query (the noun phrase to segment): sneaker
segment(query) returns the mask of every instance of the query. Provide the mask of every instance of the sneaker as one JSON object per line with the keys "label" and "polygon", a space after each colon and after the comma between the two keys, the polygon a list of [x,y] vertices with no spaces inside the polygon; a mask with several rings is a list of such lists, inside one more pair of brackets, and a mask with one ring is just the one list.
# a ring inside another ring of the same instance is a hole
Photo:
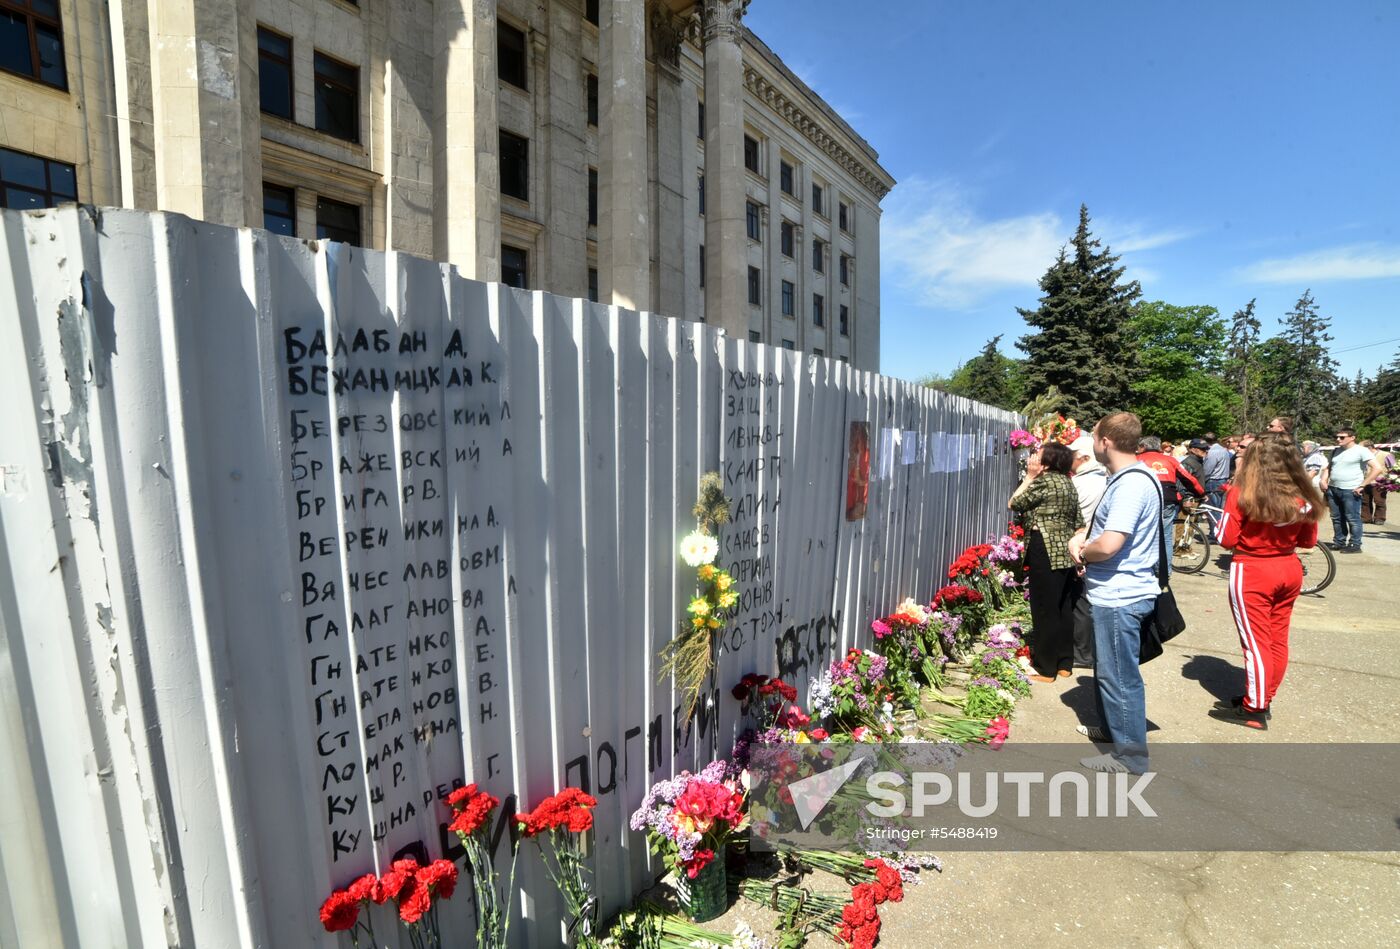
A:
{"label": "sneaker", "polygon": [[1268,717],[1267,710],[1259,712],[1246,710],[1241,706],[1228,709],[1213,709],[1208,712],[1209,716],[1215,719],[1226,723],[1239,725],[1259,731],[1268,731]]}
{"label": "sneaker", "polygon": [[1342,546],[1334,548],[1337,553],[1348,554],[1360,554],[1362,551],[1361,547],[1357,546]]}
{"label": "sneaker", "polygon": [[[1220,700],[1215,703],[1214,708],[1221,710],[1237,709],[1242,708],[1245,696],[1241,695],[1237,695],[1227,700]],[[1263,712],[1266,718],[1271,720],[1272,716],[1271,708]]]}
{"label": "sneaker", "polygon": [[1091,741],[1100,743],[1111,741],[1110,737],[1105,730],[1098,726],[1086,725],[1080,725],[1076,727],[1076,732],[1082,736],[1088,737]]}
{"label": "sneaker", "polygon": [[1334,541],[1327,543],[1326,547],[1334,551],[1341,551],[1346,549],[1348,545]]}

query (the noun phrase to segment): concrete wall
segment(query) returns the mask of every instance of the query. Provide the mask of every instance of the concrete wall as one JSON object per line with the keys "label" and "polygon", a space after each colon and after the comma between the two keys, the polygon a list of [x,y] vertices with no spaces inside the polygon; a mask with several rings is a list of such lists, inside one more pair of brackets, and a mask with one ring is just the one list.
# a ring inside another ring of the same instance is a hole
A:
{"label": "concrete wall", "polygon": [[[930,596],[955,549],[999,530],[1014,463],[1004,449],[1012,415],[826,360],[726,338],[707,326],[471,281],[431,261],[209,225],[169,214],[72,208],[1,216],[0,298],[12,302],[0,333],[0,621],[0,944],[30,946],[331,946],[315,916],[327,892],[403,853],[454,854],[439,800],[456,782],[477,781],[520,808],[571,782],[599,796],[594,872],[605,915],[655,878],[655,866],[625,821],[653,780],[727,752],[737,725],[728,687],[745,671],[780,672],[801,684],[849,645],[868,641],[868,622],[907,595]],[[677,720],[678,696],[655,676],[656,654],[682,618],[692,575],[675,557],[702,472],[721,469],[736,517],[724,534],[722,561],[740,579],[741,605],[725,636],[712,698],[691,724]],[[558,943],[562,925],[553,891],[535,859],[522,861],[520,946]],[[863,519],[846,519],[847,442],[852,421],[871,431],[870,505]],[[442,913],[449,944],[465,944],[471,897],[464,887]]]}

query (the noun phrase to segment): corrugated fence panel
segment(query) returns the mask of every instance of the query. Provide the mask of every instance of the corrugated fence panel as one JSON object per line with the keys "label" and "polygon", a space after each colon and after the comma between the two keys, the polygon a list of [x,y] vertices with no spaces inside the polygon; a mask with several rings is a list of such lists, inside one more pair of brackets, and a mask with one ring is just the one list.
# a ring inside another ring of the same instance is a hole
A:
{"label": "corrugated fence panel", "polygon": [[[0,290],[15,302],[0,331],[0,752],[11,771],[0,807],[0,943],[30,946],[333,946],[315,916],[328,891],[401,856],[460,856],[442,800],[458,783],[475,781],[503,799],[497,860],[504,870],[511,815],[570,783],[599,797],[591,864],[604,918],[657,878],[659,865],[626,822],[652,781],[726,754],[744,724],[728,690],[745,671],[784,675],[801,689],[848,646],[870,644],[869,622],[908,595],[927,600],[957,549],[998,532],[1015,464],[1005,442],[1015,416],[820,358],[727,338],[708,326],[475,282],[425,260],[227,229],[154,213],[68,209],[24,215],[4,211]],[[683,621],[695,574],[677,558],[703,472],[721,471],[734,520],[723,529],[720,564],[734,573],[741,600],[717,649],[717,668],[691,721],[671,681],[657,681],[657,655]],[[512,933],[518,945],[561,944],[568,921],[532,846],[524,847]],[[449,943],[470,944],[470,900],[465,891],[440,912]]]}

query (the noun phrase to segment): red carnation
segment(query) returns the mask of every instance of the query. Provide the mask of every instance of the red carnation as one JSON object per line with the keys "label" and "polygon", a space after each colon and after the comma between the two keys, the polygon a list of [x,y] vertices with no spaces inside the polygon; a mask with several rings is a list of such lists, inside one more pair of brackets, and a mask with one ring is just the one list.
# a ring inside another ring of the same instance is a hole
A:
{"label": "red carnation", "polygon": [[442,899],[450,898],[458,881],[458,870],[454,862],[446,859],[438,859],[416,872],[416,879],[430,888],[435,895]]}
{"label": "red carnation", "polygon": [[472,784],[453,792],[448,799],[449,806],[453,808],[455,817],[448,829],[461,834],[470,834],[486,823],[492,810],[499,804],[499,799],[483,791],[478,791],[476,785]]}
{"label": "red carnation", "polygon": [[360,908],[359,900],[345,890],[339,890],[332,893],[325,901],[320,910],[320,919],[327,932],[336,932],[350,930],[355,926]]}
{"label": "red carnation", "polygon": [[819,727],[809,731],[809,736],[812,740],[820,742],[825,741],[830,737],[829,733],[824,729]]}
{"label": "red carnation", "polygon": [[576,788],[566,788],[557,794],[546,799],[532,811],[517,813],[516,820],[521,824],[521,832],[527,837],[534,836],[543,831],[563,827],[574,833],[583,833],[593,826],[592,808],[597,804],[596,799]]}
{"label": "red carnation", "polygon": [[399,903],[399,914],[402,921],[408,924],[412,924],[418,922],[431,906],[431,900],[429,886],[418,877],[414,877],[406,889],[406,896],[401,896]]}
{"label": "red carnation", "polygon": [[418,868],[417,860],[411,857],[392,862],[389,870],[382,875],[374,885],[371,898],[374,903],[382,905],[390,899],[399,897],[406,884],[414,877]]}
{"label": "red carnation", "polygon": [[371,899],[374,892],[374,887],[377,879],[373,873],[363,875],[351,883],[346,892],[357,901]]}

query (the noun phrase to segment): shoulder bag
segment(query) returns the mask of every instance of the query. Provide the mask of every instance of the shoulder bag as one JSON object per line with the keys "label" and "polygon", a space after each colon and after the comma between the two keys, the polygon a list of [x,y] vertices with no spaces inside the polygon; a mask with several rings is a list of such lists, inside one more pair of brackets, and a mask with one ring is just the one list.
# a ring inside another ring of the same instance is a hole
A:
{"label": "shoulder bag", "polygon": [[[1143,620],[1140,638],[1139,663],[1143,664],[1163,654],[1165,643],[1186,629],[1186,623],[1176,603],[1174,595],[1169,586],[1166,534],[1166,529],[1159,507],[1158,524],[1158,545],[1159,557],[1157,572],[1160,590],[1151,613]],[[1151,472],[1142,471],[1158,485],[1160,497],[1160,481]]]}

